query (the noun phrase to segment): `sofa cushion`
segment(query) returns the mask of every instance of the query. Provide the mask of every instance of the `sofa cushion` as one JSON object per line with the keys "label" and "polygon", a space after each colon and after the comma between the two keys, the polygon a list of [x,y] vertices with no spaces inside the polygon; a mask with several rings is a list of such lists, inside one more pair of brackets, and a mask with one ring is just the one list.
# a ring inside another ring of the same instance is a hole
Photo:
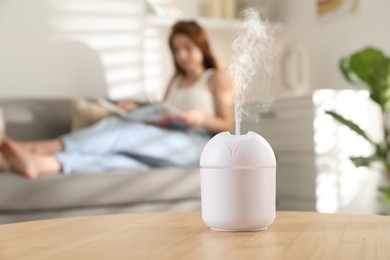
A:
{"label": "sofa cushion", "polygon": [[27,179],[21,176],[15,174],[5,173],[0,173],[0,212],[57,209],[84,207],[90,207],[108,205],[117,205],[144,202],[173,201],[178,201],[188,199],[200,199],[200,182],[199,169],[159,168],[161,169],[143,170],[120,171],[101,173],[70,175],[61,175],[63,174],[45,176],[33,181]]}

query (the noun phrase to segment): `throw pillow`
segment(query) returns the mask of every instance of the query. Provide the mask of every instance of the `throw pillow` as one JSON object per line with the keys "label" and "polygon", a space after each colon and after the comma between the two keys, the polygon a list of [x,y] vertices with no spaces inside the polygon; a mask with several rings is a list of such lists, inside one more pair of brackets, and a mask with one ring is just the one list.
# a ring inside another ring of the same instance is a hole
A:
{"label": "throw pillow", "polygon": [[75,97],[72,102],[72,122],[71,131],[75,131],[86,127],[91,125],[108,116],[114,115],[114,114],[96,102],[88,100],[82,97]]}

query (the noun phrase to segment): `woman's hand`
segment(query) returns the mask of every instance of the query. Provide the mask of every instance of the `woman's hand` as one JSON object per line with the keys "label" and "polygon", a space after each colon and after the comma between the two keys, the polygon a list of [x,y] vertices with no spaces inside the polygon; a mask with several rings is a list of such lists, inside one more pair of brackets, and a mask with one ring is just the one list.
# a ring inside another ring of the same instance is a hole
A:
{"label": "woman's hand", "polygon": [[206,115],[205,113],[199,110],[191,110],[184,112],[179,116],[179,120],[186,125],[190,127],[199,127],[203,126],[207,116]]}
{"label": "woman's hand", "polygon": [[139,107],[137,103],[130,101],[118,101],[116,104],[117,106],[123,110],[128,112],[136,109]]}

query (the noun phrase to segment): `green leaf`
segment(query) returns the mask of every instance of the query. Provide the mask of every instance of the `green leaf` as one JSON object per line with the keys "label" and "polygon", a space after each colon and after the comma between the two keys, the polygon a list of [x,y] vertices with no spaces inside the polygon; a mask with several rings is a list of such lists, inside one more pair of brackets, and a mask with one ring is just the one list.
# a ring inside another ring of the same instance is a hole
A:
{"label": "green leaf", "polygon": [[341,59],[339,64],[340,68],[341,71],[345,79],[351,83],[357,85],[364,85],[364,84],[353,71],[351,68],[350,63],[351,60],[350,57],[346,57]]}
{"label": "green leaf", "polygon": [[350,158],[353,163],[358,167],[366,166],[370,166],[370,164],[376,161],[383,163],[385,166],[386,167],[388,166],[390,162],[386,160],[387,159],[380,156],[374,155],[367,157],[358,156],[360,157],[352,157]]}
{"label": "green leaf", "polygon": [[382,111],[386,111],[390,110],[390,62],[389,57],[386,57],[382,51],[372,47],[368,47],[340,60],[340,68],[343,75],[350,83],[364,86],[369,90],[371,99],[377,103],[381,107]]}
{"label": "green leaf", "polygon": [[354,54],[350,58],[350,69],[353,73],[355,75],[363,82],[370,87],[370,83],[371,75],[375,70],[374,66],[385,59],[383,52],[379,50],[374,48],[368,47]]}
{"label": "green leaf", "polygon": [[375,155],[379,157],[381,157],[387,159],[387,147],[386,143],[377,143],[375,146]]}
{"label": "green leaf", "polygon": [[330,115],[335,119],[348,127],[353,131],[364,138],[372,144],[374,145],[378,145],[373,141],[372,141],[362,129],[356,124],[351,121],[346,119],[337,113],[332,111],[327,110],[325,113]]}
{"label": "green leaf", "polygon": [[389,208],[390,206],[390,188],[386,187],[379,187],[378,189],[382,196],[382,198],[385,203]]}
{"label": "green leaf", "polygon": [[390,199],[390,188],[384,187],[379,187],[379,191],[384,194],[387,194],[389,197]]}
{"label": "green leaf", "polygon": [[369,81],[371,86],[372,86],[371,91],[371,96],[376,99],[375,101],[380,104],[383,111],[388,111],[390,108],[390,58],[386,58],[375,64],[374,69],[370,75]]}

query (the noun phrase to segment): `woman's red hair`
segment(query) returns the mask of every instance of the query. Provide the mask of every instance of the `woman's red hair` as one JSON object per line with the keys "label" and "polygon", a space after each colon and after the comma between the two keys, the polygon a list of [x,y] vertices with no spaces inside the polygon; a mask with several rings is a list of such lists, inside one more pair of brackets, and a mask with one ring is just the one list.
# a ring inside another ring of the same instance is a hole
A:
{"label": "woman's red hair", "polygon": [[[174,54],[173,41],[174,36],[178,35],[178,34],[186,36],[199,47],[204,57],[203,62],[205,69],[213,68],[218,69],[218,65],[209,45],[206,34],[203,28],[199,24],[194,21],[178,21],[173,25],[169,39],[169,45],[172,53]],[[174,64],[176,69],[176,73],[185,74],[185,71],[179,66],[174,57]]]}

